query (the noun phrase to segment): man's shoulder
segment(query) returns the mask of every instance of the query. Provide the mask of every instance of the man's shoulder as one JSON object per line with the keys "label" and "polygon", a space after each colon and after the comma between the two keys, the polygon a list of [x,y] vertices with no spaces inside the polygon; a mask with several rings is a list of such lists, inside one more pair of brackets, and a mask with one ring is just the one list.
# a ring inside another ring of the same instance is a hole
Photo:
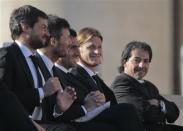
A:
{"label": "man's shoulder", "polygon": [[111,88],[118,87],[119,85],[122,86],[126,86],[134,84],[135,83],[131,81],[134,80],[126,74],[125,73],[121,73],[117,75],[113,81],[111,85]]}
{"label": "man's shoulder", "polygon": [[4,53],[9,53],[14,52],[18,50],[18,45],[17,47],[16,43],[13,43],[8,46],[1,47],[0,50],[1,54]]}
{"label": "man's shoulder", "polygon": [[116,76],[114,81],[119,81],[121,82],[130,81],[134,79],[128,75],[124,73],[121,73]]}
{"label": "man's shoulder", "polygon": [[157,88],[155,85],[155,83],[154,85],[151,81],[147,80],[144,80],[147,85]]}
{"label": "man's shoulder", "polygon": [[77,65],[71,69],[70,72],[72,74],[75,76],[78,76],[76,77],[86,75],[87,73],[84,68],[79,65]]}

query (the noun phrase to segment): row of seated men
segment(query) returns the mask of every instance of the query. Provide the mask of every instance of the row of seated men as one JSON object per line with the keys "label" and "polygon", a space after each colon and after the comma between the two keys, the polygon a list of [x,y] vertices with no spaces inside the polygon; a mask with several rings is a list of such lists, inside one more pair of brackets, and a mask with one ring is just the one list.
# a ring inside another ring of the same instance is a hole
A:
{"label": "row of seated men", "polygon": [[[12,38],[14,42],[9,46],[0,49],[0,129],[4,131],[9,131],[13,130],[18,131],[43,131],[47,130],[58,131],[68,130],[87,131],[99,130],[112,131],[175,131],[182,130],[182,127],[165,123],[172,123],[179,117],[179,110],[175,103],[168,101],[159,94],[157,87],[150,82],[143,79],[148,71],[149,65],[152,59],[152,51],[150,46],[144,42],[134,41],[129,43],[122,52],[121,61],[120,74],[114,80],[110,89],[97,74],[95,68],[102,63],[102,46],[103,38],[101,34],[97,29],[89,27],[85,27],[77,33],[70,28],[70,24],[66,19],[53,15],[49,15],[37,8],[30,5],[25,5],[13,10],[11,15],[9,24]],[[68,123],[72,126],[63,126],[63,123]]]}

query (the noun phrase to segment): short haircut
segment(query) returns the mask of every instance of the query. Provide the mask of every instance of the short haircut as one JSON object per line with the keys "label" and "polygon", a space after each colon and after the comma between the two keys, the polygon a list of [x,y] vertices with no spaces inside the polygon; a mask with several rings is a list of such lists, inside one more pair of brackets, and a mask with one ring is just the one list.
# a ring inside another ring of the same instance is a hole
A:
{"label": "short haircut", "polygon": [[48,15],[48,28],[50,35],[50,37],[55,37],[53,38],[59,39],[62,34],[61,34],[63,29],[68,28],[69,30],[70,26],[70,25],[66,19],[58,17],[59,16],[53,15]]}
{"label": "short haircut", "polygon": [[22,34],[22,29],[20,24],[23,23],[27,25],[32,28],[37,21],[38,21],[38,17],[41,17],[46,19],[48,18],[46,14],[42,11],[38,9],[37,8],[30,5],[26,5],[22,6],[16,9],[15,8],[11,14],[9,23],[9,27],[11,32],[11,36],[14,41],[16,38],[16,37],[20,36],[21,32]]}
{"label": "short haircut", "polygon": [[69,32],[70,30],[70,36],[73,37],[77,37],[77,34],[75,30],[71,28],[70,28]]}
{"label": "short haircut", "polygon": [[135,49],[141,49],[148,52],[149,56],[149,62],[151,62],[152,58],[152,50],[151,48],[147,43],[138,41],[133,41],[127,44],[122,52],[121,57],[121,63],[122,63],[120,67],[119,66],[119,71],[120,73],[124,71],[124,61],[128,61],[128,60],[131,56],[131,52]]}

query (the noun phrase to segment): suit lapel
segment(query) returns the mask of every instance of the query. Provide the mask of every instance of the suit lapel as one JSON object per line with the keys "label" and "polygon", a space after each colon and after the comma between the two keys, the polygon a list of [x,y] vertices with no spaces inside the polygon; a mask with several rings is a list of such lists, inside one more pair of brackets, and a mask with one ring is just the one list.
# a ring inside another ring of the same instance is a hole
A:
{"label": "suit lapel", "polygon": [[67,87],[65,86],[70,86],[70,84],[67,80],[67,75],[64,71],[59,68],[55,66],[54,76],[58,77],[61,85],[62,85],[63,88]]}
{"label": "suit lapel", "polygon": [[23,72],[24,72],[26,77],[31,85],[31,87],[34,87],[34,83],[32,75],[28,65],[24,56],[19,48],[16,43],[13,43],[12,46],[13,49],[15,54],[16,54],[17,58],[17,60],[20,64],[20,65],[22,68]]}
{"label": "suit lapel", "polygon": [[74,70],[76,70],[72,73],[76,75],[78,80],[81,81],[86,85],[87,85],[87,89],[88,87],[90,91],[93,91],[99,88],[97,86],[96,84],[92,78],[87,72],[88,71],[84,71],[86,70],[81,67],[82,66],[77,65]]}
{"label": "suit lapel", "polygon": [[124,73],[125,76],[130,80],[133,85],[134,89],[140,93],[143,97],[149,98],[149,94],[145,86],[145,83],[141,83],[137,81],[137,80],[132,77],[127,75]]}
{"label": "suit lapel", "polygon": [[36,52],[36,57],[38,61],[38,65],[42,73],[45,80],[46,81],[52,76],[47,67],[46,66],[46,65],[43,60],[39,53]]}

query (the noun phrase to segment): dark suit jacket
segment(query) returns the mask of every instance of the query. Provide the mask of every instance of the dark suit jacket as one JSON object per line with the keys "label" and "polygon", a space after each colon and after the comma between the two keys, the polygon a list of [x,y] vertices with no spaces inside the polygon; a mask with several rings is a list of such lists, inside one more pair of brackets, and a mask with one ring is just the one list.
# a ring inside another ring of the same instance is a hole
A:
{"label": "dark suit jacket", "polygon": [[[122,73],[116,77],[111,86],[111,87],[113,90],[117,99],[118,103],[130,103],[134,105],[138,110],[140,115],[145,122],[155,123],[159,123],[159,122],[163,123],[166,121],[170,123],[174,122],[178,117],[179,115],[179,111],[175,103],[169,101],[160,95],[158,89],[150,82],[145,80],[144,83],[140,83],[140,82],[124,73]],[[163,113],[160,108],[150,105],[147,101],[147,100],[155,98],[154,99],[162,100],[165,104],[167,112],[166,114]]]}
{"label": "dark suit jacket", "polygon": [[[46,111],[45,112],[47,121],[48,120],[57,121],[66,121],[66,122],[77,118],[84,115],[85,114],[81,106],[82,105],[83,105],[84,98],[86,94],[80,93],[78,93],[82,95],[77,95],[77,100],[75,100],[75,101],[68,110],[63,113],[64,114],[59,117],[55,118],[54,119],[53,114],[54,110],[53,110],[56,103],[56,92],[55,94],[46,98],[45,107]],[[69,74],[66,73],[60,69],[56,67],[55,67],[53,72],[54,76],[59,78],[60,83],[62,86],[64,88],[68,86],[74,87],[77,93],[80,92],[80,87],[81,89],[83,88],[82,84],[75,79],[74,77]],[[51,78],[51,75],[46,66],[46,65],[39,54],[37,53],[36,55],[38,59],[38,63],[40,68],[43,73],[43,75],[46,81],[50,76]],[[78,87],[79,84],[79,89]]]}
{"label": "dark suit jacket", "polygon": [[[82,91],[80,88],[80,93],[79,91],[78,95],[82,95],[85,94],[85,96],[90,92],[98,88],[99,89],[94,81],[90,76],[85,69],[78,65],[72,69],[71,72],[71,73],[75,78],[76,79],[85,86],[84,87],[83,89],[82,87]],[[103,81],[102,79],[99,79],[100,87],[103,90],[101,90],[104,94],[106,98],[106,101],[111,101],[111,103],[112,105],[117,103],[116,99],[113,93],[109,88]]]}
{"label": "dark suit jacket", "polygon": [[9,90],[7,88],[4,83],[0,82],[0,117],[0,130],[3,131],[15,131],[13,130],[22,131],[24,130],[29,131],[37,131],[37,130],[28,116],[28,115],[25,111],[22,106],[19,102],[16,96]]}
{"label": "dark suit jacket", "polygon": [[84,115],[85,115],[85,114],[81,106],[82,105],[84,104],[84,99],[86,94],[84,93],[79,93],[83,91],[83,88],[85,91],[85,89],[84,85],[74,78],[70,73],[66,73],[60,69],[58,68],[56,68],[56,72],[58,72],[54,75],[58,77],[60,81],[63,88],[65,88],[67,86],[71,86],[73,89],[74,87],[77,94],[77,98],[68,110],[64,112],[63,116],[59,117],[56,119],[54,120],[61,121],[59,120],[69,121],[75,119]]}
{"label": "dark suit jacket", "polygon": [[35,106],[38,106],[40,103],[40,101],[38,89],[35,89],[34,86],[33,79],[29,68],[27,62],[26,64],[26,60],[18,46],[17,47],[16,43],[11,44],[13,45],[3,48],[0,49],[0,80],[4,82],[7,86],[9,90],[13,91],[29,114],[32,114],[33,111]]}
{"label": "dark suit jacket", "polygon": [[[56,72],[55,77],[56,75],[59,79],[63,87],[63,88],[67,86],[71,86],[71,87],[75,88],[76,94],[77,94],[77,98],[68,110],[63,113],[63,115],[57,118],[52,119],[52,120],[59,121],[69,121],[85,115],[85,114],[81,106],[82,105],[84,105],[84,101],[87,94],[91,91],[91,87],[94,86],[96,86],[94,82],[93,84],[95,85],[91,85],[87,82],[85,82],[86,79],[85,75],[89,77],[90,77],[88,73],[83,69],[81,68],[82,71],[84,71],[84,73],[82,77],[81,79],[79,78],[73,74],[72,73],[74,73],[76,68],[73,69],[71,73],[68,73],[67,74],[58,68],[56,68]],[[111,101],[111,102],[116,104],[117,103],[114,95],[110,89],[104,84],[102,80],[101,79],[101,83],[103,86],[102,88],[106,97],[107,101]],[[78,66],[79,72],[81,72],[79,70],[80,66]],[[82,79],[83,78],[84,76],[84,79]],[[89,81],[92,82],[94,81]]]}

